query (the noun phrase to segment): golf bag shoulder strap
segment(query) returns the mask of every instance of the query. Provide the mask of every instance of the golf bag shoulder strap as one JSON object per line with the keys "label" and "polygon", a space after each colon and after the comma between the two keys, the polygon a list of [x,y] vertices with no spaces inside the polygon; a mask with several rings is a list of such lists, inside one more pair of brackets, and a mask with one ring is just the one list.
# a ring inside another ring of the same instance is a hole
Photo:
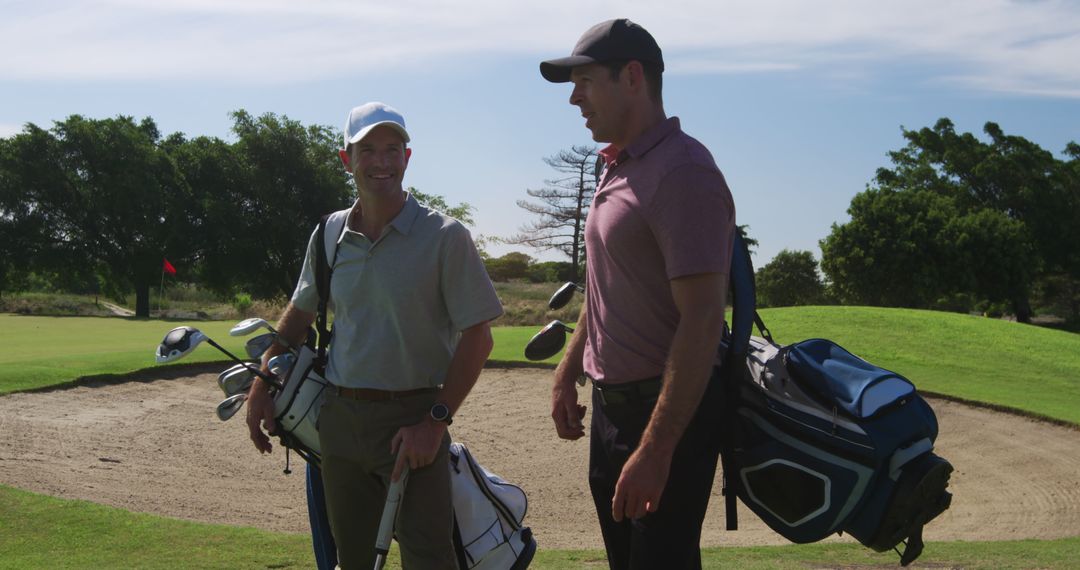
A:
{"label": "golf bag shoulder strap", "polygon": [[[340,235],[343,230],[348,210],[327,214],[321,218],[316,233],[316,241],[319,252],[316,256],[316,288],[319,296],[318,311],[316,317],[316,329],[318,333],[317,353],[315,367],[320,374],[325,374],[325,367],[327,359],[327,349],[330,343],[332,333],[327,327],[328,304],[330,299],[330,284],[337,255]],[[333,247],[332,259],[327,246],[328,239],[332,239]]]}
{"label": "golf bag shoulder strap", "polygon": [[734,447],[739,439],[739,430],[735,415],[738,407],[739,385],[744,375],[748,373],[745,362],[749,349],[750,335],[755,324],[766,339],[772,342],[771,336],[756,309],[756,291],[753,266],[747,245],[743,237],[736,231],[733,246],[730,285],[732,309],[732,319],[730,335],[723,361],[725,434],[721,460],[723,468],[723,493],[725,497],[725,512],[728,530],[737,530],[737,487],[740,483],[734,460]]}

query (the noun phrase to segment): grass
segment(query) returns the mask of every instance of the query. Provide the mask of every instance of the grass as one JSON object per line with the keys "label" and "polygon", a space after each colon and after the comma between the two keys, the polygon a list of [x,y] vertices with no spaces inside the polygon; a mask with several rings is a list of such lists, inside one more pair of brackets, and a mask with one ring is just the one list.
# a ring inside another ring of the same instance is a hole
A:
{"label": "grass", "polygon": [[[233,323],[229,321],[195,322],[129,319],[112,317],[47,317],[0,314],[0,345],[6,348],[0,355],[0,394],[63,384],[79,377],[127,373],[155,366],[154,351],[167,331],[183,324],[194,325],[234,354],[243,358],[243,338],[230,337],[227,332]],[[184,362],[222,361],[225,357],[209,346],[201,348],[185,358]]]}
{"label": "grass", "polygon": [[[909,376],[921,390],[1011,407],[1067,423],[1080,424],[1080,335],[1008,322],[937,312],[857,307],[804,307],[764,310],[761,315],[782,343],[814,337],[827,337],[875,363]],[[0,486],[0,568],[309,568],[313,565],[308,536],[171,520],[83,502],[57,499]],[[153,366],[153,349],[167,331],[184,322],[90,317],[66,318],[0,314],[0,341],[7,349],[0,357],[0,393],[61,385],[81,376],[125,373]],[[1074,568],[1080,547],[1080,537],[1046,541],[932,543],[920,561],[936,568]],[[897,557],[890,553],[874,553],[858,545],[829,543],[799,546],[707,549],[704,554],[705,568],[863,568],[896,567]],[[602,551],[544,551],[542,538],[534,569],[606,568]],[[491,360],[515,364],[524,363],[522,349],[538,326],[496,327],[496,348]],[[201,321],[193,324],[239,355],[244,341],[227,335],[232,321]],[[223,358],[211,348],[202,348],[187,358],[192,361],[215,361]],[[388,568],[400,567],[394,557]]]}
{"label": "grass", "polygon": [[[201,569],[263,568],[286,569],[312,568],[313,562],[308,535],[265,532],[257,529],[187,522],[130,512],[83,501],[58,499],[0,486],[0,569],[27,569],[138,568],[147,570],[184,568]],[[993,569],[1072,569],[1080,546],[1080,537],[1046,541],[974,542],[930,543],[919,562],[938,568]],[[898,567],[895,553],[875,553],[856,544],[825,544],[732,548],[712,548],[703,550],[704,568],[775,569],[800,568],[871,568]],[[601,550],[544,550],[542,543],[531,567],[546,570],[606,568],[606,561]],[[400,569],[396,548],[391,553],[387,568]]]}

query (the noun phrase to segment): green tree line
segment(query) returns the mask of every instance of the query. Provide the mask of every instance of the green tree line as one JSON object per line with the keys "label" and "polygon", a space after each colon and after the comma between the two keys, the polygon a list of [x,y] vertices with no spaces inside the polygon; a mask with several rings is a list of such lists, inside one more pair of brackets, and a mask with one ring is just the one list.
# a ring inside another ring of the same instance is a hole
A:
{"label": "green tree line", "polygon": [[757,272],[759,303],[765,306],[828,303],[923,308],[959,311],[1012,312],[1020,322],[1030,322],[1034,305],[1074,321],[1080,319],[1080,145],[1068,143],[1060,159],[1023,137],[1005,134],[996,123],[984,124],[985,141],[970,133],[957,133],[951,120],[942,118],[931,128],[903,131],[906,147],[888,154],[892,166],[880,168],[866,190],[854,196],[848,210],[849,222],[832,224],[831,233],[821,240],[823,280],[811,252],[784,250]]}
{"label": "green tree line", "polygon": [[981,304],[1005,304],[1020,322],[1031,322],[1033,297],[1074,319],[1080,314],[1080,145],[1069,143],[1060,159],[1023,137],[1005,134],[997,124],[989,122],[984,125],[985,141],[969,133],[957,133],[951,120],[942,118],[931,128],[903,132],[908,145],[889,154],[893,166],[879,169],[869,188],[854,197],[848,210],[852,220],[844,224],[833,224],[831,234],[821,241],[822,268],[838,301],[851,304],[967,310]]}
{"label": "green tree line", "polygon": [[[0,141],[0,291],[23,288],[31,277],[61,290],[101,293],[115,298],[134,291],[137,316],[149,316],[149,291],[160,281],[165,258],[178,270],[178,277],[229,298],[241,290],[259,299],[292,293],[309,235],[322,215],[351,205],[356,193],[337,156],[340,133],[326,126],[310,126],[270,113],[256,117],[242,110],[231,113],[233,141],[204,136],[189,138],[179,133],[163,136],[152,119],[68,117],[47,130],[28,123],[20,133]],[[472,209],[467,203],[451,207],[444,198],[410,189],[417,198],[470,224]]]}

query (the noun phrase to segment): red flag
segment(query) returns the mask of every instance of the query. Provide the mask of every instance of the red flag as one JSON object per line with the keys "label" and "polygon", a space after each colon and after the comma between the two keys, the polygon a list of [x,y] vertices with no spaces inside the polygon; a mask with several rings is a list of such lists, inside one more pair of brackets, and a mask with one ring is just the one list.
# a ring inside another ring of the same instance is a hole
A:
{"label": "red flag", "polygon": [[166,259],[168,258],[163,258],[163,272],[167,273],[170,275],[176,275],[176,270],[174,266]]}

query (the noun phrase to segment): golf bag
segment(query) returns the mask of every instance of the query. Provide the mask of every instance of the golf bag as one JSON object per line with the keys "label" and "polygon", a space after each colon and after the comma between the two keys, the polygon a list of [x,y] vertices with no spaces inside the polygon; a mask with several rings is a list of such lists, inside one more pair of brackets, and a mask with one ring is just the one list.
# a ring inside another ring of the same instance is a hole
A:
{"label": "golf bag", "polygon": [[[737,527],[736,496],[776,532],[796,543],[816,542],[833,533],[846,532],[875,551],[890,550],[907,541],[900,563],[906,566],[922,553],[922,527],[950,506],[951,494],[946,489],[952,465],[932,452],[938,429],[935,413],[905,377],[864,361],[829,340],[813,339],[786,346],[775,344],[755,308],[753,270],[744,241],[737,237],[733,255],[732,280],[733,304],[732,330],[723,347],[726,389],[727,442],[722,456],[729,531]],[[755,322],[764,338],[749,335]]]}
{"label": "golf bag", "polygon": [[307,461],[319,466],[321,458],[317,426],[318,414],[323,402],[329,382],[315,368],[317,361],[317,354],[309,345],[304,345],[297,351],[295,359],[290,359],[292,365],[280,376],[286,379],[283,388],[273,394],[274,404],[274,415],[277,428],[273,435],[279,436],[284,446],[295,451]]}
{"label": "golf bag", "polygon": [[536,543],[529,528],[521,525],[527,510],[527,497],[522,489],[505,481],[481,466],[461,442],[453,442],[449,451],[454,517],[454,540],[460,568],[482,570],[506,569],[517,570],[527,568],[535,553]]}

